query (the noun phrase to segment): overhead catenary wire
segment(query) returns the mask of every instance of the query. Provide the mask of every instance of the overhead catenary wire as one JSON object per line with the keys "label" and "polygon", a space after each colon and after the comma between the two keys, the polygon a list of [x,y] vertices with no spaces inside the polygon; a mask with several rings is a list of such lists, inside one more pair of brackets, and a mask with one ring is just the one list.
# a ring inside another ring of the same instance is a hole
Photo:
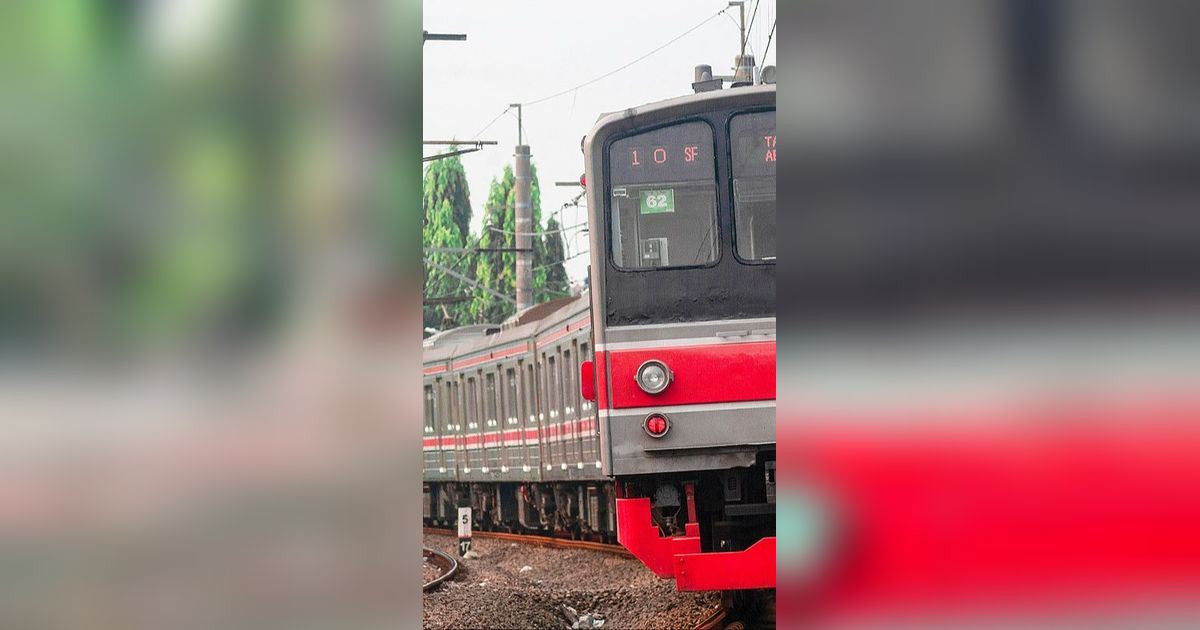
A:
{"label": "overhead catenary wire", "polygon": [[567,261],[589,253],[589,249],[584,249],[576,253],[569,255],[560,260],[555,261],[543,264],[533,268],[533,270],[537,270],[550,267]]}
{"label": "overhead catenary wire", "polygon": [[767,52],[772,42],[775,31],[776,26],[776,22],[773,21],[769,36],[768,35],[767,43],[764,49],[763,58],[765,61]]}
{"label": "overhead catenary wire", "polygon": [[518,232],[495,227],[493,226],[488,226],[489,230],[507,235],[538,236],[557,233],[564,233],[573,229],[586,228],[588,223],[582,222],[571,226],[567,226],[553,230],[543,230],[535,232]]}
{"label": "overhead catenary wire", "polygon": [[511,110],[511,107],[507,107],[498,114],[498,115],[477,132],[470,137],[476,138],[480,136]]}
{"label": "overhead catenary wire", "polygon": [[583,87],[590,85],[624,70],[662,50],[708,23],[728,11],[730,7],[726,7],[656,48],[629,62],[615,69],[589,80],[556,93],[521,103],[525,106],[535,105],[570,93]]}

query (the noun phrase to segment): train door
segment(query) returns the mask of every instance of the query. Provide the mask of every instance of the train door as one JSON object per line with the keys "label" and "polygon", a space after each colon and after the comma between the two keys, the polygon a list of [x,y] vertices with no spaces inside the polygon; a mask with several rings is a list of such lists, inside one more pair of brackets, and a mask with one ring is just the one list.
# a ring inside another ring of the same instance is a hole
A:
{"label": "train door", "polygon": [[455,375],[449,383],[452,409],[451,419],[453,423],[451,430],[453,449],[449,454],[451,459],[450,463],[455,467],[456,477],[462,478],[458,475],[465,464],[466,452],[466,446],[463,437],[463,404],[460,377]]}
{"label": "train door", "polygon": [[497,418],[498,414],[496,372],[499,368],[493,367],[484,374],[483,403],[483,412],[484,458],[482,465],[485,472],[491,469],[499,469],[501,464],[500,445],[500,435],[501,431]]}
{"label": "train door", "polygon": [[504,442],[503,465],[514,471],[524,463],[520,454],[521,436],[519,419],[518,398],[519,385],[517,381],[519,366],[505,368],[503,382],[504,391],[503,410],[504,425],[503,430]]}
{"label": "train door", "polygon": [[482,464],[482,437],[480,428],[479,397],[478,375],[471,375],[466,378],[465,404],[466,418],[466,430],[464,472],[471,473],[478,470]]}
{"label": "train door", "polygon": [[577,427],[575,421],[575,410],[571,388],[572,380],[572,373],[575,369],[573,361],[574,355],[569,347],[569,341],[564,340],[562,344],[560,374],[560,408],[566,457],[566,462],[569,467],[577,467],[580,459]]}
{"label": "train door", "polygon": [[[582,439],[583,459],[586,465],[591,464],[600,467],[598,423],[595,418],[595,411],[590,401],[583,399],[577,385],[575,393],[579,402],[579,414]],[[593,360],[588,342],[584,341],[579,345],[580,351],[580,361],[589,361]]]}
{"label": "train door", "polygon": [[427,474],[439,471],[439,462],[440,440],[437,435],[436,420],[438,411],[436,389],[436,383],[429,381],[424,387],[423,405],[424,409],[423,424],[423,472]]}
{"label": "train door", "polygon": [[522,365],[523,375],[521,386],[523,404],[522,408],[524,452],[525,460],[532,469],[539,472],[539,479],[542,462],[542,452],[543,436],[536,419],[537,407],[536,394],[535,361]]}
{"label": "train door", "polygon": [[557,458],[551,425],[548,418],[549,402],[548,373],[546,361],[546,355],[543,350],[539,355],[539,359],[537,363],[537,419],[539,427],[540,442],[543,468],[549,472],[556,464]]}
{"label": "train door", "polygon": [[552,451],[554,455],[550,463],[556,470],[567,463],[560,409],[560,362],[555,355],[555,349],[551,349],[546,355],[546,384],[547,390],[546,403],[546,426],[550,427]]}

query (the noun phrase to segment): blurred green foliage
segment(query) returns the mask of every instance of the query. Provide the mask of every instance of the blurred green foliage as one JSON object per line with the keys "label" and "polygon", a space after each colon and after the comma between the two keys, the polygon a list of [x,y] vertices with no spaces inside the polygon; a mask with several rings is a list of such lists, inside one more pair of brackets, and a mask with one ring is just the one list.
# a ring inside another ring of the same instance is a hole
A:
{"label": "blurred green foliage", "polygon": [[332,250],[362,250],[385,269],[402,274],[403,241],[415,239],[416,195],[415,177],[389,177],[386,170],[408,168],[403,152],[418,153],[391,125],[401,77],[390,71],[401,48],[386,37],[404,18],[392,3],[258,2],[143,2],[131,0],[16,0],[6,3],[0,25],[0,200],[0,349],[25,353],[130,350],[160,347],[209,347],[213,341],[235,346],[278,330],[292,312],[298,289],[315,282],[311,269],[330,259]]}

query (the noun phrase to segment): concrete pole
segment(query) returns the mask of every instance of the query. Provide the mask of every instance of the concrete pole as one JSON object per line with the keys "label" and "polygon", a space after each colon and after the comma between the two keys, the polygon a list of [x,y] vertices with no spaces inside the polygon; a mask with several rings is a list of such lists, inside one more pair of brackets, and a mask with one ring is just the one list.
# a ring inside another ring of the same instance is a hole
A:
{"label": "concrete pole", "polygon": [[532,268],[532,231],[530,148],[524,144],[516,146],[515,157],[515,219],[516,233],[515,244],[518,251],[516,257],[516,292],[517,310],[520,311],[533,305]]}

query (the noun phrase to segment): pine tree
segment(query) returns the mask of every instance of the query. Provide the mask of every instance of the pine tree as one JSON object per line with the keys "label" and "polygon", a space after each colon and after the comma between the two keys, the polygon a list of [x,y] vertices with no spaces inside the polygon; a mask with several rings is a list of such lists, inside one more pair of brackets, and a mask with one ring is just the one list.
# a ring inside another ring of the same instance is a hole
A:
{"label": "pine tree", "polygon": [[[444,199],[428,216],[422,232],[422,241],[427,248],[441,247],[450,248],[461,248],[463,244],[454,221],[454,207],[449,199]],[[462,281],[427,264],[425,270],[423,295],[427,298],[434,298],[469,293]],[[445,329],[464,323],[457,320],[457,310],[453,304],[444,305],[426,305],[423,310],[423,321],[426,328]],[[430,261],[442,266],[453,269],[461,259],[462,254],[430,252],[426,256]]]}
{"label": "pine tree", "polygon": [[554,299],[569,294],[569,283],[563,261],[566,257],[562,233],[559,224],[553,216],[547,220],[544,238],[546,262],[544,262],[546,275],[543,300]]}
{"label": "pine tree", "polygon": [[[492,180],[485,208],[485,220],[479,240],[480,247],[515,247],[515,176],[511,165],[506,165],[501,178]],[[516,252],[480,253],[475,270],[475,278],[477,282],[498,292],[515,297]],[[532,281],[535,303],[544,299],[547,270],[544,265],[549,260],[541,226],[540,191],[536,166],[531,164],[531,197],[533,264]],[[469,308],[470,316],[475,323],[498,323],[515,313],[515,306],[490,294],[477,290]]]}
{"label": "pine tree", "polygon": [[[459,239],[464,243],[468,242],[470,234],[470,223],[472,216],[469,187],[461,160],[458,156],[433,161],[426,170],[423,185],[423,212],[427,222],[431,214],[431,208],[438,208],[443,200],[450,200],[453,223],[457,226]],[[456,150],[456,146],[451,146],[450,151]]]}
{"label": "pine tree", "polygon": [[[465,170],[458,156],[435,160],[427,167],[423,182],[423,242],[426,247],[465,247],[470,238],[469,225],[472,216]],[[466,282],[428,266],[425,270],[425,298],[433,298],[472,294],[472,290]],[[440,329],[470,323],[468,303],[425,306],[424,311],[424,326]],[[467,253],[437,253],[427,256],[433,261],[470,277],[474,271]]]}

